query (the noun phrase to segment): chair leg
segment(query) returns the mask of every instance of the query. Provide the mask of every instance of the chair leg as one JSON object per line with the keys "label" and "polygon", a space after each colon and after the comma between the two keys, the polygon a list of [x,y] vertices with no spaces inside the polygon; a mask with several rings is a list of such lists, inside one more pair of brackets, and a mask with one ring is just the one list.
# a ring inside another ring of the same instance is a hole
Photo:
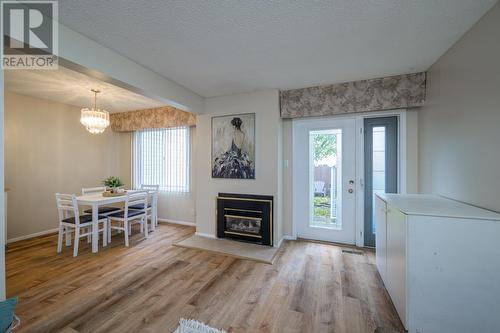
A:
{"label": "chair leg", "polygon": [[81,228],[77,227],[75,229],[74,247],[73,253],[73,257],[76,257],[78,253],[79,242],[80,236],[80,229]]}
{"label": "chair leg", "polygon": [[87,243],[91,243],[92,239],[91,228],[87,228],[90,229],[86,231],[89,232],[90,232],[88,236],[87,234]]}
{"label": "chair leg", "polygon": [[107,246],[108,237],[107,232],[108,234],[107,220],[103,222],[103,247]]}
{"label": "chair leg", "polygon": [[158,213],[157,204],[155,204],[154,214],[155,226],[158,226]]}
{"label": "chair leg", "polygon": [[124,227],[125,246],[128,247],[129,245],[129,222],[125,220],[123,225]]}
{"label": "chair leg", "polygon": [[107,235],[108,237],[108,244],[111,243],[111,219],[108,219],[107,224],[108,231]]}
{"label": "chair leg", "polygon": [[71,232],[70,228],[66,227],[65,228],[66,233],[65,231],[66,242],[66,246],[71,246]]}
{"label": "chair leg", "polygon": [[155,207],[152,212],[152,215],[151,213],[153,220],[154,218],[155,227],[159,226],[158,225],[158,212],[156,208],[156,204]]}
{"label": "chair leg", "polygon": [[146,217],[146,225],[148,222],[148,218],[151,222],[151,226],[150,231],[155,231],[155,227],[156,227],[155,223],[153,210],[152,210],[150,215]]}
{"label": "chair leg", "polygon": [[59,228],[58,238],[57,253],[61,253],[62,249],[62,245],[65,228],[63,225],[60,225]]}

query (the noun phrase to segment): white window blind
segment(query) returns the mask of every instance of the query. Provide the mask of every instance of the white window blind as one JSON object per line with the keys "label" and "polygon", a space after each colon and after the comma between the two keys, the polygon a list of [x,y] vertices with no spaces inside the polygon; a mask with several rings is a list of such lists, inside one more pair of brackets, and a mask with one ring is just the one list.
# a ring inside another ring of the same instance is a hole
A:
{"label": "white window blind", "polygon": [[171,192],[189,192],[190,156],[190,132],[189,127],[177,127],[179,128],[158,129],[142,130],[134,132],[133,153],[133,185],[135,189],[140,188],[141,184],[156,185],[160,185],[160,191]]}

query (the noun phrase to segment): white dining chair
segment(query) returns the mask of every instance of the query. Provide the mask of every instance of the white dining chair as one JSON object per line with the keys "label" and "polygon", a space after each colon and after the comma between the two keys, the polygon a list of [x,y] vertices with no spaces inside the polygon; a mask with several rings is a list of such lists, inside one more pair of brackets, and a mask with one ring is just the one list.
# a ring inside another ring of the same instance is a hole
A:
{"label": "white dining chair", "polygon": [[[148,202],[147,213],[148,211],[148,216],[151,220],[151,225],[153,231],[157,225],[158,227],[158,212],[157,214],[158,206],[159,185],[155,185],[141,184],[140,189],[148,191],[149,197]],[[130,208],[133,209],[139,208],[140,210],[140,207],[131,206]]]}
{"label": "white dining chair", "polygon": [[[57,251],[59,254],[62,250],[63,237],[65,234],[67,246],[71,245],[71,233],[74,233],[74,243],[73,256],[76,257],[78,253],[79,242],[80,238],[87,236],[92,234],[92,215],[85,214],[80,216],[77,200],[75,194],[65,194],[55,193],[59,219],[59,227]],[[103,246],[107,246],[107,233],[108,229],[107,224],[107,217],[99,214],[98,221],[99,226],[102,224],[102,228],[99,227],[99,231],[103,233]]]}
{"label": "white dining chair", "polygon": [[[148,191],[135,191],[126,193],[125,208],[119,211],[108,215],[108,242],[111,242],[111,231],[114,230],[123,231],[125,239],[125,245],[129,247],[129,237],[132,224],[136,224],[139,223],[141,228],[141,232],[144,232],[146,239],[148,236],[147,215],[148,197]],[[136,209],[130,209],[131,205],[137,207]],[[114,226],[113,222],[120,222]]]}

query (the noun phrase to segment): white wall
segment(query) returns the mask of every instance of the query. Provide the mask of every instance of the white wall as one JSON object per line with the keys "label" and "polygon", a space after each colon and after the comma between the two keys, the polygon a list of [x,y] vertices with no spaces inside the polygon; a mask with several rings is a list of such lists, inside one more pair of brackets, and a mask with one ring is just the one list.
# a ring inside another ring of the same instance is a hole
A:
{"label": "white wall", "polygon": [[419,113],[419,147],[420,191],[426,193],[436,193],[493,210],[500,211],[500,179],[499,175],[500,165],[500,21],[500,3],[492,8],[473,28],[429,69],[427,79],[427,98],[426,105]]}
{"label": "white wall", "polygon": [[4,300],[6,295],[5,292],[5,239],[6,235],[4,230],[6,221],[4,207],[4,137],[4,71],[0,69],[0,300]]}
{"label": "white wall", "polygon": [[58,227],[57,212],[54,194],[58,192],[63,193],[80,193],[82,187],[99,186],[103,179],[112,175],[118,176],[130,185],[130,133],[116,133],[108,129],[102,134],[92,135],[79,123],[80,109],[76,107],[42,99],[5,92],[5,186],[11,189],[8,194],[8,240],[52,229]]}
{"label": "white wall", "polygon": [[418,109],[412,109],[407,111],[405,115],[406,119],[406,156],[404,157],[406,161],[406,173],[405,177],[406,181],[406,188],[403,192],[411,194],[419,193],[418,174],[419,176],[418,168],[419,164],[418,153]]}
{"label": "white wall", "polygon": [[[281,124],[279,112],[279,94],[277,90],[269,90],[260,92],[211,98],[206,100],[205,114],[198,116],[196,132],[196,175],[197,179],[196,202],[196,223],[197,233],[215,236],[216,232],[216,197],[219,192],[241,193],[250,194],[273,195],[275,202],[274,216],[275,228],[274,243],[277,244],[282,235],[282,219],[279,177],[281,173],[279,154],[280,156]],[[218,115],[233,115],[242,113],[256,113],[256,180],[215,179],[211,178],[211,117]]]}

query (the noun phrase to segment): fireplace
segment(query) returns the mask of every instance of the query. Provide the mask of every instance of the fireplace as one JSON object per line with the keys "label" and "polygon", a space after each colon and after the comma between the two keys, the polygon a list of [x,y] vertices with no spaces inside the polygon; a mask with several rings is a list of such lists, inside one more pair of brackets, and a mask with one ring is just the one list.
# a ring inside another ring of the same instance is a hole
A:
{"label": "fireplace", "polygon": [[230,238],[265,245],[273,246],[273,196],[268,196],[241,194],[219,193],[217,200],[217,238]]}

